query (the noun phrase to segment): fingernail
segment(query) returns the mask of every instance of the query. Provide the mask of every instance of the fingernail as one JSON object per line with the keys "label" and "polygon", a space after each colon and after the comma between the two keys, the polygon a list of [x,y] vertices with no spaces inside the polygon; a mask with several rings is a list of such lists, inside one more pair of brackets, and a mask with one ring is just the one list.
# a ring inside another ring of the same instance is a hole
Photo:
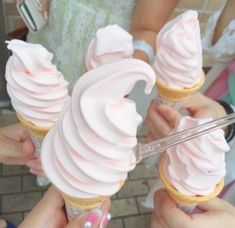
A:
{"label": "fingernail", "polygon": [[102,211],[99,209],[95,209],[91,210],[87,215],[83,226],[85,228],[92,228],[93,226],[94,225],[98,223],[102,216]]}
{"label": "fingernail", "polygon": [[101,220],[100,227],[101,228],[105,228],[110,220],[111,220],[111,214],[110,213],[106,213],[102,218]]}
{"label": "fingernail", "polygon": [[159,106],[156,108],[159,113],[164,116],[168,115],[169,111],[168,109],[164,108],[163,108],[160,106]]}

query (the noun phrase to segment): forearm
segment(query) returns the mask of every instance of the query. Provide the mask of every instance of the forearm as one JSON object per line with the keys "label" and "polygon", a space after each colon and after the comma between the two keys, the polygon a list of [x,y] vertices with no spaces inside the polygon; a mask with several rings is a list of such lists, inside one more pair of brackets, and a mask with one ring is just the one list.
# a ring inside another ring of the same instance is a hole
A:
{"label": "forearm", "polygon": [[235,1],[233,0],[227,0],[226,4],[223,10],[217,23],[213,39],[212,41],[213,45],[217,42],[222,35],[224,30],[228,25],[231,20],[235,19],[234,8],[235,10]]}
{"label": "forearm", "polygon": [[[179,0],[138,0],[135,8],[133,13],[132,22],[130,29],[130,32],[133,36],[134,40],[144,40],[151,45],[155,53],[156,35],[163,26],[166,23],[177,4],[178,4]],[[136,50],[135,55],[140,56],[146,60],[147,56],[142,52]]]}
{"label": "forearm", "polygon": [[[43,197],[31,211],[20,225],[19,228],[25,228],[32,227],[36,228],[49,227],[57,227],[59,226],[51,226],[51,224],[55,224],[53,220],[55,220],[56,216],[60,215],[59,214],[58,212],[62,211],[63,205],[64,207],[64,202],[60,195],[55,189],[52,185]],[[58,222],[59,221],[63,220],[60,218],[58,218]],[[61,225],[60,227],[62,227],[62,223]],[[61,216],[63,215],[64,216],[62,213]]]}
{"label": "forearm", "polygon": [[[232,143],[230,142],[234,142],[235,134],[235,123],[229,125],[225,128],[224,129],[225,133],[225,137],[227,141],[227,142]],[[218,101],[220,105],[224,110],[227,115],[230,114],[234,113],[234,107],[227,103],[228,102],[222,101]]]}

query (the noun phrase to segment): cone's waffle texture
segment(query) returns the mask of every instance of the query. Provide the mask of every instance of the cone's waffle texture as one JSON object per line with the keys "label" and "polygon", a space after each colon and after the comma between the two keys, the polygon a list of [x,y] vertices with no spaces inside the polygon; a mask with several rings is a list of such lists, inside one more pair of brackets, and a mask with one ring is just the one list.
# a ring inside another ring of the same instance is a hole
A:
{"label": "cone's waffle texture", "polygon": [[204,196],[190,196],[184,195],[177,191],[171,184],[165,175],[165,169],[168,159],[168,155],[165,153],[162,157],[162,159],[160,163],[159,170],[160,177],[168,192],[175,201],[180,204],[192,205],[193,204],[199,204],[200,202],[204,202],[209,200],[215,197],[220,193],[223,188],[224,184],[224,180],[222,179],[217,185],[215,189],[211,194]]}
{"label": "cone's waffle texture", "polygon": [[77,208],[81,209],[86,210],[99,207],[102,203],[104,201],[110,197],[108,196],[101,196],[93,198],[87,199],[77,198],[69,196],[61,192],[63,199],[64,197],[65,202]]}
{"label": "cone's waffle texture", "polygon": [[183,99],[199,90],[202,85],[203,85],[205,80],[205,76],[203,71],[201,71],[201,78],[200,80],[194,87],[190,88],[180,89],[176,89],[168,87],[167,87],[158,80],[157,79],[157,83],[156,83],[158,95],[164,99],[170,101],[178,101]]}
{"label": "cone's waffle texture", "polygon": [[35,125],[29,121],[23,118],[21,115],[17,114],[16,113],[18,120],[19,118],[19,120],[23,125],[26,128],[30,131],[30,133],[40,139],[43,139],[46,135],[48,131],[49,131],[51,127],[40,127]]}
{"label": "cone's waffle texture", "polygon": [[[67,203],[73,206],[74,207],[81,209],[86,210],[99,207],[102,203],[103,202],[107,199],[111,197],[112,196],[100,196],[93,198],[86,198],[88,199],[82,198],[78,198],[72,197],[64,193],[57,188],[59,192],[60,192],[66,203]],[[125,180],[124,180],[120,182],[120,187],[119,191],[122,188],[125,182]]]}

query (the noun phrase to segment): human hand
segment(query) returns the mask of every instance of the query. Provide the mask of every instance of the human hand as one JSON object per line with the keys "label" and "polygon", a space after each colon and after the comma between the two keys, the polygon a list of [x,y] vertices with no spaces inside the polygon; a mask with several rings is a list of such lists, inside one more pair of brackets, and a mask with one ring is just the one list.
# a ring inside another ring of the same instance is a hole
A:
{"label": "human hand", "polygon": [[26,166],[29,168],[29,172],[32,174],[39,176],[44,176],[43,169],[42,171],[41,161],[40,157],[35,157],[31,159],[26,162]]}
{"label": "human hand", "polygon": [[217,102],[211,99],[200,93],[197,93],[193,95],[188,97],[182,104],[182,108],[184,108],[189,112],[190,116],[194,117],[195,118],[203,118],[212,117],[213,119],[222,117],[226,115],[226,112],[224,108]]}
{"label": "human hand", "polygon": [[15,124],[0,129],[0,162],[11,165],[22,165],[26,164],[27,161],[33,158],[34,147],[29,134],[26,130],[21,124]]}
{"label": "human hand", "polygon": [[101,209],[97,209],[89,211],[82,215],[76,217],[68,223],[64,207],[64,201],[60,194],[56,190],[52,185],[44,196],[27,216],[24,221],[20,224],[19,228],[26,228],[30,227],[39,228],[45,227],[50,228],[84,228],[86,223],[90,223],[92,228],[98,228],[99,224],[101,224],[105,228],[108,221],[108,211],[110,207],[110,200],[106,200],[102,205]]}
{"label": "human hand", "polygon": [[165,190],[161,189],[156,192],[154,196],[154,209],[152,215],[151,224],[151,228],[196,228],[200,227],[215,228],[231,228],[235,227],[235,208],[229,203],[218,198],[215,198],[206,202],[200,204],[197,206],[205,212],[201,213],[197,213],[188,215],[178,208],[177,208],[176,204],[168,194]]}
{"label": "human hand", "polygon": [[155,140],[162,138],[168,135],[172,131],[176,124],[176,123],[180,117],[180,115],[177,111],[170,107],[166,105],[161,104],[155,99],[153,99],[148,109],[146,118],[146,122],[149,132],[148,131],[147,139],[149,142]]}
{"label": "human hand", "polygon": [[[48,0],[41,0],[39,1],[41,6],[40,7],[41,12],[42,10],[43,15],[46,20],[48,19],[48,14],[49,4]],[[17,4],[21,2],[23,0],[15,0],[16,5]]]}

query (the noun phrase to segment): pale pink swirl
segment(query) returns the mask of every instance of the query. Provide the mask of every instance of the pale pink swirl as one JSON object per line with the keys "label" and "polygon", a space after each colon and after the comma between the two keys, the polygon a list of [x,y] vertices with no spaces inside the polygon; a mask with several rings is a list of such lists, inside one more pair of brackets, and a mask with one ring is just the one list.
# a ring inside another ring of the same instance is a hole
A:
{"label": "pale pink swirl", "polygon": [[202,50],[201,43],[199,22],[197,18],[198,16],[197,12],[189,10],[170,21],[161,29],[157,37],[156,50],[156,58],[153,64],[156,74],[157,79],[167,87],[175,88],[179,89],[190,88],[197,84],[200,79],[202,67]]}
{"label": "pale pink swirl", "polygon": [[133,54],[133,39],[131,35],[126,31],[117,25],[109,25],[105,27],[98,30],[95,37],[91,42],[88,49],[86,59],[86,66],[87,70],[90,70],[95,68],[101,65],[112,62],[122,59],[127,58],[131,58]]}
{"label": "pale pink swirl", "polygon": [[[225,152],[229,151],[229,147],[225,139],[223,130],[219,129],[211,132],[199,137],[190,140],[180,144],[167,150],[167,153],[169,157],[169,161],[167,169],[167,175],[169,179],[172,184],[180,193],[191,196],[198,195],[207,195],[213,192],[216,186],[221,180],[225,175]],[[181,118],[176,129],[176,132],[207,122],[211,120],[211,118],[205,119],[196,119],[186,116]]]}
{"label": "pale pink swirl", "polygon": [[142,61],[134,59],[127,59],[104,65],[89,71],[80,78],[73,89],[72,100],[66,104],[62,111],[58,122],[47,135],[42,146],[42,165],[45,173],[54,185],[66,194],[80,198],[91,198],[103,195],[108,196],[112,195],[118,191],[121,186],[122,181],[125,181],[128,172],[135,167],[135,158],[133,153],[133,149],[137,143],[136,134],[138,125],[141,121],[141,117],[136,111],[136,106],[133,101],[125,97],[132,89],[137,81],[142,80],[146,81],[146,85],[145,92],[149,94],[155,82],[155,73],[149,65]]}
{"label": "pale pink swirl", "polygon": [[55,65],[52,64],[53,55],[47,51],[44,47],[38,44],[32,44],[19,40],[13,40],[8,42],[8,49],[12,51],[12,55],[9,59],[6,66],[6,70],[7,90],[13,106],[17,113],[18,113],[27,120],[38,126],[44,127],[51,127],[58,119],[58,115],[64,104],[68,99],[68,92],[67,88],[68,82],[64,80],[63,75],[57,70]]}

